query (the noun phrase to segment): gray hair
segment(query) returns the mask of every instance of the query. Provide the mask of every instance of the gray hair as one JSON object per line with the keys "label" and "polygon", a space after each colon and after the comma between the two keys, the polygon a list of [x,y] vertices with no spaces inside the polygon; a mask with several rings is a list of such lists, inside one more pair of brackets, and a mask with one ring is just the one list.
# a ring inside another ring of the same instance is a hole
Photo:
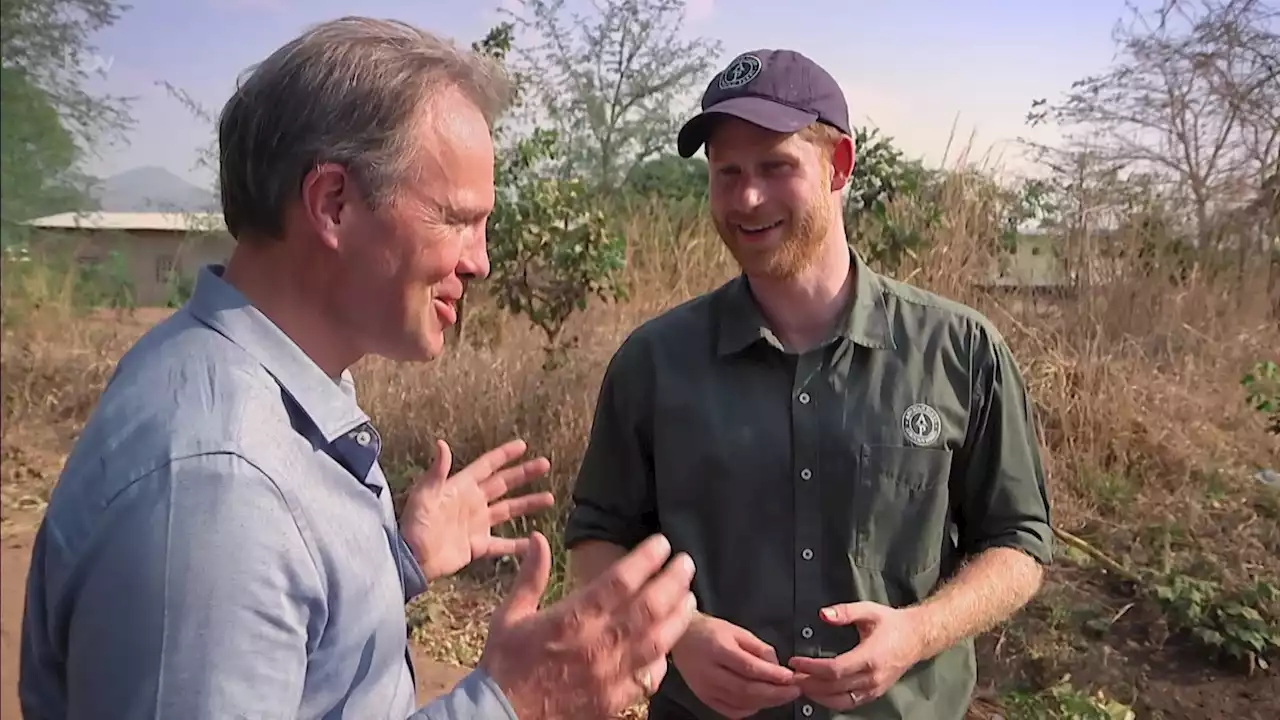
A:
{"label": "gray hair", "polygon": [[219,119],[219,186],[227,230],[237,239],[246,234],[278,237],[283,231],[283,209],[298,196],[304,175],[320,164],[332,162],[344,165],[369,203],[376,208],[388,202],[412,155],[409,133],[424,102],[441,89],[453,86],[475,103],[491,126],[511,102],[512,85],[500,63],[403,22],[356,17],[346,17],[313,26],[256,66],[224,106]]}

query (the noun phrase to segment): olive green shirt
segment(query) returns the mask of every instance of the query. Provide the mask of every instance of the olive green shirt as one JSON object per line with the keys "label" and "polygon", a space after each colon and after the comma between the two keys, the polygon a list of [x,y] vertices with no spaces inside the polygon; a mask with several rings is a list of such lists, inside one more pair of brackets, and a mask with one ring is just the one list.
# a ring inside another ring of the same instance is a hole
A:
{"label": "olive green shirt", "polygon": [[[742,275],[641,325],[624,341],[606,370],[566,532],[566,547],[595,538],[629,548],[658,530],[695,560],[694,590],[701,611],[743,627],[774,647],[784,665],[792,655],[834,657],[858,643],[856,629],[823,624],[818,611],[829,604],[867,600],[899,608],[921,602],[968,557],[994,547],[1020,548],[1044,564],[1051,559],[1049,508],[1030,402],[1014,358],[996,329],[976,311],[872,272],[854,252],[855,289],[848,311],[829,341],[804,354],[787,353],[769,328]],[[849,713],[832,712],[806,698],[756,715],[761,719],[848,718],[961,719],[977,678],[971,638],[908,670],[888,694]],[[673,666],[658,693],[702,719],[719,717],[694,697]]]}

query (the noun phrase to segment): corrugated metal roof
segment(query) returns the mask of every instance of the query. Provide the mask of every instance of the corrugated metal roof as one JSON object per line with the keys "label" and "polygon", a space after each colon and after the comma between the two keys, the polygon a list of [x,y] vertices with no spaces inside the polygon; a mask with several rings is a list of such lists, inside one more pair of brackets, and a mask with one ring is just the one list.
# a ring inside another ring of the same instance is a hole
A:
{"label": "corrugated metal roof", "polygon": [[140,230],[178,232],[207,231],[225,231],[225,223],[222,213],[203,212],[67,212],[34,219],[23,223],[29,226],[44,229],[68,229],[136,231]]}

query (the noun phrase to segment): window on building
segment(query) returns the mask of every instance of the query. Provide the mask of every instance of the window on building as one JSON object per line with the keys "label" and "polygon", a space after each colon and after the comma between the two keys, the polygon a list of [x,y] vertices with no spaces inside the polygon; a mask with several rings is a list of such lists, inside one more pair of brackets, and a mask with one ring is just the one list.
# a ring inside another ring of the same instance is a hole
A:
{"label": "window on building", "polygon": [[157,256],[155,264],[156,281],[162,283],[168,283],[176,270],[175,257],[171,254]]}

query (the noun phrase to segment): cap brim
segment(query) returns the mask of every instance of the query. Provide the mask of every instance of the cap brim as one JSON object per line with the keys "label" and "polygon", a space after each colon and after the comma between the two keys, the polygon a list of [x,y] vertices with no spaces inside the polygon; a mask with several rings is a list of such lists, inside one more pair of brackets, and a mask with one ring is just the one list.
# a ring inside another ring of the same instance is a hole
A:
{"label": "cap brim", "polygon": [[716,119],[726,115],[736,117],[774,132],[793,133],[818,120],[818,114],[801,110],[758,97],[746,96],[727,99],[709,107],[685,123],[677,135],[677,148],[681,157],[689,158],[706,142]]}

